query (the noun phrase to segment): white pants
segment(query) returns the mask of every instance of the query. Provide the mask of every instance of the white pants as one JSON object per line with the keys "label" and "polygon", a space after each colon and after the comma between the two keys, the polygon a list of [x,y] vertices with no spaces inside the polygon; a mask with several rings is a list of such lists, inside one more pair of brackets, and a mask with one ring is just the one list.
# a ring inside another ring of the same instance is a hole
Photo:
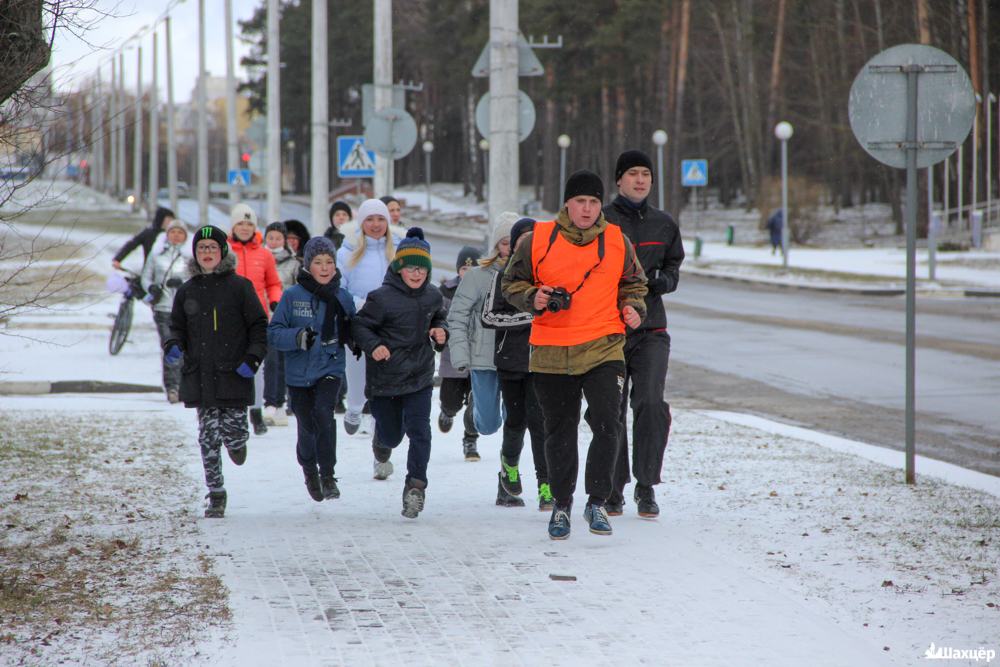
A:
{"label": "white pants", "polygon": [[347,412],[357,414],[361,413],[365,402],[366,360],[364,353],[359,360],[350,351],[346,355],[347,401]]}

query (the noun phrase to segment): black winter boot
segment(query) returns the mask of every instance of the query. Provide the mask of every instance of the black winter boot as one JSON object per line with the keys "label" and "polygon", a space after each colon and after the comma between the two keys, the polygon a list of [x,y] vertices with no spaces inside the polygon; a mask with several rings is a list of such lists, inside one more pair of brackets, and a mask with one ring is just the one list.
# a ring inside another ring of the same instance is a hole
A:
{"label": "black winter boot", "polygon": [[227,502],[227,493],[225,490],[209,492],[206,496],[209,503],[204,512],[205,518],[223,518]]}
{"label": "black winter boot", "polygon": [[340,491],[335,477],[332,475],[320,475],[320,482],[322,490],[322,495],[324,499],[335,499],[340,497]]}
{"label": "black winter boot", "polygon": [[634,497],[637,504],[637,512],[640,517],[654,519],[658,517],[659,513],[659,509],[655,499],[655,493],[653,487],[636,484],[634,492]]}
{"label": "black winter boot", "polygon": [[496,506],[509,507],[524,507],[525,503],[523,499],[515,496],[509,493],[504,484],[505,473],[501,472],[498,475],[498,488],[496,502]]}
{"label": "black winter boot", "polygon": [[260,408],[251,408],[249,413],[252,426],[253,426],[254,434],[259,436],[268,433],[268,428],[264,422],[262,411]]}
{"label": "black winter boot", "polygon": [[402,501],[403,507],[401,514],[407,518],[416,518],[420,512],[424,507],[426,482],[414,479],[408,479],[404,485]]}
{"label": "black winter boot", "polygon": [[307,470],[304,469],[305,484],[310,497],[315,501],[319,502],[323,500],[324,496],[319,475],[315,469]]}
{"label": "black winter boot", "polygon": [[466,434],[463,438],[462,442],[464,457],[467,462],[476,462],[481,460],[480,456],[477,449],[477,444],[478,434],[472,435]]}

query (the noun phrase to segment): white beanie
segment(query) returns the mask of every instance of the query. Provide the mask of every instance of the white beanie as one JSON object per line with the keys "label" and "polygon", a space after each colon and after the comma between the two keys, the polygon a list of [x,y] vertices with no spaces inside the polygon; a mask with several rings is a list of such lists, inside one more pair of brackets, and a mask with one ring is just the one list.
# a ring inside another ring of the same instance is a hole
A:
{"label": "white beanie", "polygon": [[171,221],[164,230],[168,232],[172,229],[178,228],[183,230],[187,233],[190,233],[186,223],[180,219],[175,217],[171,219]]}
{"label": "white beanie", "polygon": [[238,222],[249,221],[256,227],[258,223],[257,215],[251,207],[244,203],[239,203],[232,207],[230,213],[231,226],[235,226]]}
{"label": "white beanie", "polygon": [[503,211],[495,218],[494,225],[490,238],[490,244],[489,249],[491,250],[496,247],[500,240],[510,236],[513,225],[519,220],[521,216],[515,212],[507,211]]}
{"label": "white beanie", "polygon": [[367,199],[360,205],[356,219],[362,224],[366,218],[373,215],[379,215],[383,217],[388,224],[391,220],[389,212],[385,203],[378,199]]}

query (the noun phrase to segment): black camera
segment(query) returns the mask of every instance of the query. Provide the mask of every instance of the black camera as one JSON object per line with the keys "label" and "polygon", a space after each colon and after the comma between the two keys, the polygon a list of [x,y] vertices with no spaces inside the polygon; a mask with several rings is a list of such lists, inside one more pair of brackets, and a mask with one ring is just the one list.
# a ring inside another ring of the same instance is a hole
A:
{"label": "black camera", "polygon": [[549,295],[549,299],[546,305],[546,310],[553,313],[556,313],[570,308],[572,296],[565,288],[559,287],[555,287]]}

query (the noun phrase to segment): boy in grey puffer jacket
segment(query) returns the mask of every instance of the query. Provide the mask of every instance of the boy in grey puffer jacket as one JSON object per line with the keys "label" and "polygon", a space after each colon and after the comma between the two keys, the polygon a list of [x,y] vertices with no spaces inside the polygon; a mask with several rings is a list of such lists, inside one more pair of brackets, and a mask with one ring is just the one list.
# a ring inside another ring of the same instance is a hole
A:
{"label": "boy in grey puffer jacket", "polygon": [[[185,223],[173,217],[165,229],[165,235],[159,247],[152,249],[144,265],[141,276],[141,284],[147,294],[144,300],[152,306],[154,320],[160,340],[161,347],[169,335],[169,325],[172,306],[177,288],[188,278],[188,263],[192,256],[187,251],[188,232]],[[167,364],[161,353],[162,379],[167,398],[170,403],[177,403],[179,399],[179,388],[181,377],[181,364]]]}

